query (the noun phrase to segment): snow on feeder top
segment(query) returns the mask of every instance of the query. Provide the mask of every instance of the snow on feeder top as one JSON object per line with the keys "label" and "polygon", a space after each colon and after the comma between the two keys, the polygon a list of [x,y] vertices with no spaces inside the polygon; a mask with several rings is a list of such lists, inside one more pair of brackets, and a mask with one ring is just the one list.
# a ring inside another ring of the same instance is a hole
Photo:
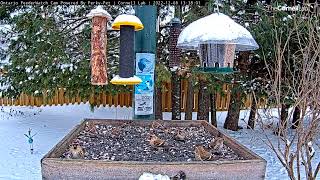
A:
{"label": "snow on feeder top", "polygon": [[122,14],[122,15],[117,16],[112,25],[113,30],[120,30],[120,50],[119,71],[119,75],[115,76],[111,81],[112,84],[121,85],[133,85],[141,83],[142,81],[140,78],[134,75],[135,56],[134,49],[134,36],[135,31],[138,31],[143,29],[144,27],[139,18],[133,15]]}
{"label": "snow on feeder top", "polygon": [[91,67],[91,84],[96,85],[106,85],[107,83],[107,66],[106,45],[107,41],[106,43],[107,36],[106,31],[107,21],[112,19],[111,15],[105,10],[100,6],[99,6],[95,9],[91,10],[87,17],[92,18],[92,22],[91,43],[91,59],[90,63]]}
{"label": "snow on feeder top", "polygon": [[258,44],[256,42],[253,38],[249,31],[240,25],[235,22],[228,16],[222,13],[214,13],[190,24],[185,28],[183,29],[178,38],[177,47],[188,50],[199,50],[201,62],[201,66],[200,70],[205,72],[220,73],[229,73],[233,72],[233,64],[235,51],[244,51],[255,50],[259,48]]}
{"label": "snow on feeder top", "polygon": [[106,19],[111,20],[112,18],[110,14],[105,10],[101,7],[103,6],[97,6],[97,8],[91,10],[89,14],[87,14],[87,18],[88,17],[90,18],[98,16],[108,18]]}
{"label": "snow on feeder top", "polygon": [[122,28],[119,26],[133,26],[135,31],[139,31],[143,29],[144,27],[142,23],[139,18],[134,15],[124,14],[117,16],[112,25],[112,28],[115,30],[119,30]]}

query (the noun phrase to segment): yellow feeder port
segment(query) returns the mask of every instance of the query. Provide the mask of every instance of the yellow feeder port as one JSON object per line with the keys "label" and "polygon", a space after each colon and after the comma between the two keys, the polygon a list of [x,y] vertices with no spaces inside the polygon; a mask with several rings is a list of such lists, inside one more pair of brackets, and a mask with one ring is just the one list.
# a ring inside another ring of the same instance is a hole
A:
{"label": "yellow feeder port", "polygon": [[110,81],[112,84],[119,85],[133,85],[140,84],[142,81],[139,77],[135,76],[127,78],[122,78],[118,75],[117,75]]}
{"label": "yellow feeder port", "polygon": [[118,16],[117,16],[114,21],[112,25],[112,29],[116,30],[120,30],[120,26],[125,26],[123,25],[129,26],[133,26],[135,31],[138,31],[143,29],[144,27],[139,18],[133,15],[123,14]]}

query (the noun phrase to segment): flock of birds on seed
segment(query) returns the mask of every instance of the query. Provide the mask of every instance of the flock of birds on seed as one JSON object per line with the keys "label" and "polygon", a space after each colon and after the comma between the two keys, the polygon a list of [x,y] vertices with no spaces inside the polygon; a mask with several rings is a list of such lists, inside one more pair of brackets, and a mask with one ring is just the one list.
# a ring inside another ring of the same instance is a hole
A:
{"label": "flock of birds on seed", "polygon": [[[209,144],[208,143],[207,148],[202,145],[196,145],[194,151],[195,159],[199,161],[206,161],[215,160],[213,154],[217,155],[221,154],[224,144],[224,138],[222,138],[220,133],[217,137],[213,137]],[[80,145],[76,143],[73,143],[69,148],[70,157],[67,158],[78,159],[84,159],[85,153],[85,152],[84,148]],[[149,139],[149,144],[153,147],[157,149],[158,148],[168,148],[168,143],[164,140],[154,134],[150,134]],[[186,133],[181,131],[177,131],[174,136],[175,140],[180,141],[185,141],[186,137]],[[154,128],[158,128],[161,126],[163,127],[165,132],[169,130],[162,125],[158,123],[157,124],[153,123],[152,126],[154,130]],[[88,124],[90,132],[95,133],[96,131],[96,126],[92,124]],[[119,133],[119,129],[115,128],[114,128],[111,133],[116,137]],[[210,151],[211,149],[213,152],[212,154]]]}

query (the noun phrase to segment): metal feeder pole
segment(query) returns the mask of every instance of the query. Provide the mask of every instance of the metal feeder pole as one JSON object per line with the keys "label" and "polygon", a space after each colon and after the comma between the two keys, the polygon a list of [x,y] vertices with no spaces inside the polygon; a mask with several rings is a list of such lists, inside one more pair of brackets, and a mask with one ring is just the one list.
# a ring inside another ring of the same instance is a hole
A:
{"label": "metal feeder pole", "polygon": [[[145,5],[143,6],[135,6],[135,14],[141,21],[143,25],[144,23],[144,28],[142,31],[136,32],[135,41],[135,49],[136,57],[138,53],[148,53],[149,55],[153,55],[154,59],[152,60],[155,65],[156,47],[156,29],[157,11],[157,7],[155,6],[149,5]],[[152,112],[149,111],[148,114],[142,115],[137,115],[135,109],[137,108],[136,99],[138,95],[136,94],[135,93],[133,97],[134,119],[155,119],[155,109],[154,84],[154,73],[150,74],[153,78],[152,92],[145,97],[149,99],[148,101],[152,101]],[[152,71],[154,72],[154,68]],[[136,69],[136,67],[133,68]]]}

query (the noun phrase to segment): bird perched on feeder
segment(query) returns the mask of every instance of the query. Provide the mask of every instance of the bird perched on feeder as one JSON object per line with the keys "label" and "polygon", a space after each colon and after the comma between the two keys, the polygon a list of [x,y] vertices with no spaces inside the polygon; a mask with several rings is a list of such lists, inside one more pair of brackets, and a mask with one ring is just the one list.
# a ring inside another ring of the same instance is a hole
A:
{"label": "bird perched on feeder", "polygon": [[83,148],[78,144],[74,144],[70,146],[69,151],[72,159],[83,159],[85,154],[85,152]]}
{"label": "bird perched on feeder", "polygon": [[158,147],[165,146],[168,144],[164,141],[166,140],[163,140],[154,134],[150,135],[150,137],[149,144],[153,147]]}
{"label": "bird perched on feeder", "polygon": [[186,134],[183,132],[179,130],[177,131],[176,132],[174,138],[175,140],[180,141],[185,141],[186,137]]}
{"label": "bird perched on feeder", "polygon": [[134,32],[137,31],[142,30],[144,27],[139,18],[133,15],[126,14],[122,14],[122,15],[117,16],[112,25],[113,30],[120,30],[120,50],[119,71],[119,75],[116,75],[111,81],[112,84],[121,85],[133,85],[141,83],[142,81],[140,78],[134,75],[135,56],[134,49]]}
{"label": "bird perched on feeder", "polygon": [[112,129],[110,133],[112,138],[118,138],[119,137],[121,133],[121,129],[119,127],[116,127],[112,128]]}
{"label": "bird perched on feeder", "polygon": [[201,145],[197,145],[195,148],[194,152],[196,160],[202,160],[200,161],[211,160],[212,158],[212,154],[208,151]]}
{"label": "bird perched on feeder", "polygon": [[159,122],[158,121],[154,121],[151,125],[151,128],[154,129],[161,129],[165,128],[164,125],[163,125]]}
{"label": "bird perched on feeder", "polygon": [[222,151],[224,139],[221,137],[215,137],[217,138],[213,138],[209,144],[209,148],[213,149],[214,150],[216,151],[214,152],[220,153]]}
{"label": "bird perched on feeder", "polygon": [[161,124],[161,121],[155,121],[151,124],[150,131],[152,133],[154,133],[155,130],[159,130],[160,132],[164,132],[165,134],[169,134],[170,132],[169,128],[168,128]]}
{"label": "bird perched on feeder", "polygon": [[97,128],[95,124],[93,123],[91,123],[87,122],[85,129],[89,132],[93,134],[97,134]]}

